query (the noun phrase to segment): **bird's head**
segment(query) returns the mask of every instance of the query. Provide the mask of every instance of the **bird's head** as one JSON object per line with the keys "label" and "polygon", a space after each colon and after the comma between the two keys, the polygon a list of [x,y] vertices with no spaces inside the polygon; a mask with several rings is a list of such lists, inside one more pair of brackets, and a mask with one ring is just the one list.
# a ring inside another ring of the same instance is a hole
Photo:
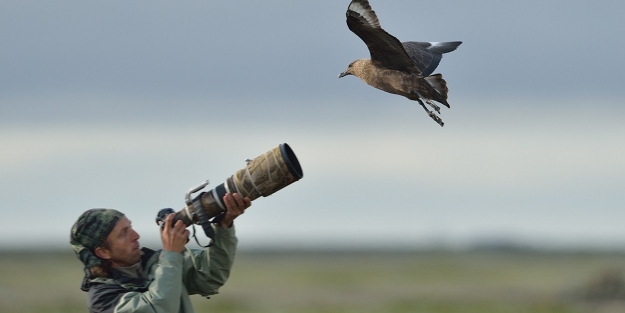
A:
{"label": "bird's head", "polygon": [[354,65],[353,61],[347,68],[346,70],[341,73],[340,73],[338,77],[341,78],[348,75],[353,75],[352,68],[353,70],[353,63]]}
{"label": "bird's head", "polygon": [[354,75],[360,77],[360,75],[363,71],[363,67],[364,67],[368,60],[366,59],[361,59],[351,62],[345,71],[339,74],[339,78],[349,75]]}

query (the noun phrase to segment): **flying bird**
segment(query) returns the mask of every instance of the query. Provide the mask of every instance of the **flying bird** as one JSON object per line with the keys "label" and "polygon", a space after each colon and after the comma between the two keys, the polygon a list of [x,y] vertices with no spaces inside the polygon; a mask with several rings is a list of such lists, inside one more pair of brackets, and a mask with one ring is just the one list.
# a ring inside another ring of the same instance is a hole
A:
{"label": "flying bird", "polygon": [[440,62],[443,54],[453,51],[462,43],[461,41],[447,42],[401,42],[381,28],[378,18],[367,0],[354,0],[349,4],[346,14],[348,28],[365,42],[369,50],[371,59],[359,59],[351,63],[345,71],[340,74],[339,78],[353,74],[372,87],[416,101],[425,109],[429,116],[441,126],[445,125],[440,117],[426,107],[425,102],[440,115],[440,108],[434,101],[444,105],[449,108],[447,97],[448,90],[447,85],[441,74],[432,74]]}

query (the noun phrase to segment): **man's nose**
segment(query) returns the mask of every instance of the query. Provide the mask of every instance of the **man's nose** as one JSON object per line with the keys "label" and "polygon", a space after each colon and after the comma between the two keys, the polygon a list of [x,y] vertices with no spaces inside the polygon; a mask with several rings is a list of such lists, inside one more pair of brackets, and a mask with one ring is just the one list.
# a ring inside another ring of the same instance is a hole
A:
{"label": "man's nose", "polygon": [[140,236],[133,228],[132,231],[132,236],[133,240],[137,240],[141,237]]}

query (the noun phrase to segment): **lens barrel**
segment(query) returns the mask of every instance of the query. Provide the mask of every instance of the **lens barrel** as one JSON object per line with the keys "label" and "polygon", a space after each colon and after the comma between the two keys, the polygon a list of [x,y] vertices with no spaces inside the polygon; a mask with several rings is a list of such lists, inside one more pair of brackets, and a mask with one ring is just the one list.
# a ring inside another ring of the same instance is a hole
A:
{"label": "lens barrel", "polygon": [[[236,172],[223,183],[208,191],[197,196],[187,208],[177,213],[176,218],[184,221],[187,226],[199,222],[197,217],[198,213],[205,213],[209,219],[220,214],[227,209],[222,199],[227,192],[236,193],[253,201],[259,197],[266,197],[302,178],[303,172],[300,164],[295,154],[288,144],[282,143],[277,147],[251,160],[247,160],[247,165]],[[204,212],[196,212],[201,208]]]}

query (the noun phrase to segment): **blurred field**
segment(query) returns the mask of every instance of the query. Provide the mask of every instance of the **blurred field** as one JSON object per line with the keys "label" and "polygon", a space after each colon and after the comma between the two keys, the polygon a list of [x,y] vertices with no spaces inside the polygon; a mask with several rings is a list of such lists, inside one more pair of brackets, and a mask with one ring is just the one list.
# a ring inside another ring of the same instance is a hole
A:
{"label": "blurred field", "polygon": [[[625,269],[625,254],[506,252],[485,251],[479,252],[361,252],[347,253],[325,252],[239,252],[230,281],[222,288],[220,293],[209,300],[193,295],[196,312],[269,312],[273,313],[290,312],[310,313],[315,312],[379,312],[484,313],[495,312],[512,313],[625,312],[625,290],[622,274]],[[81,263],[68,251],[38,254],[25,252],[0,253],[0,312],[86,312],[86,294],[78,289],[82,275]]]}

